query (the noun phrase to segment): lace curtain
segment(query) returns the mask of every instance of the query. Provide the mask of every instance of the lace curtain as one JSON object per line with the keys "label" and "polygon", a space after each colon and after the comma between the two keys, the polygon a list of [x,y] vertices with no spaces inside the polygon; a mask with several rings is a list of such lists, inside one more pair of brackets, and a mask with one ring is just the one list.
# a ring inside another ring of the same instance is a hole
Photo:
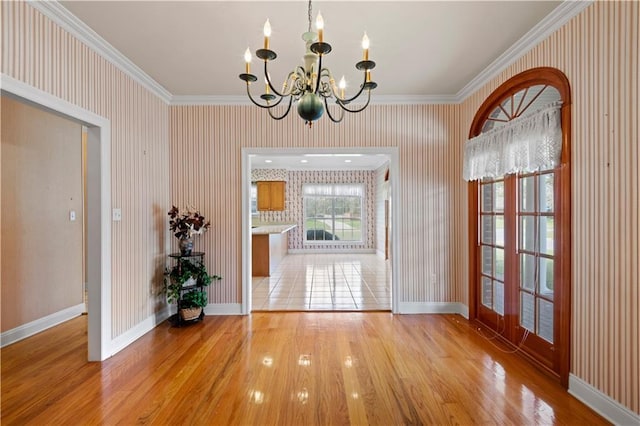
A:
{"label": "lace curtain", "polygon": [[521,117],[513,120],[501,127],[482,134],[467,141],[464,148],[463,178],[467,181],[485,178],[496,178],[508,174],[520,172],[530,172],[554,168],[559,164],[562,142],[561,115],[561,103],[559,102],[547,106],[530,115]]}
{"label": "lace curtain", "polygon": [[357,196],[362,197],[364,194],[364,186],[361,184],[303,184],[302,191],[304,196]]}

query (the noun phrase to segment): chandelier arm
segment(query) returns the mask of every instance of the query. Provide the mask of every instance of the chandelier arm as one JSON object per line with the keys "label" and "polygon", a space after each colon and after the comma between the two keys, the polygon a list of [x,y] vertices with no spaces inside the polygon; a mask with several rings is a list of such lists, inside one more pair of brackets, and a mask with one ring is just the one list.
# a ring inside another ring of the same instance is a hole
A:
{"label": "chandelier arm", "polygon": [[[273,113],[271,108],[267,110],[269,111],[268,112],[271,117],[272,118],[276,120],[281,120],[287,116],[290,111],[292,104],[293,97],[289,96],[289,103],[287,108],[283,115],[279,116],[275,116]],[[281,101],[284,98],[280,98]],[[280,102],[279,100],[278,103]]]}
{"label": "chandelier arm", "polygon": [[351,113],[357,113],[362,111],[367,108],[370,102],[371,96],[371,90],[367,90],[367,101],[365,105],[360,108],[352,110],[345,107],[342,103],[343,102],[336,102],[343,110],[348,112]]}
{"label": "chandelier arm", "polygon": [[[367,78],[366,71],[364,73],[364,78],[363,83],[360,87],[360,89],[357,93],[357,94],[352,97],[348,99],[343,99],[339,100],[342,101],[339,103],[344,103],[346,104],[351,102],[358,98],[362,93],[365,87],[366,79]],[[339,99],[337,96],[335,97],[338,99]]]}
{"label": "chandelier arm", "polygon": [[271,90],[278,96],[282,98],[288,96],[285,94],[281,94],[273,85],[269,76],[268,69],[268,62],[266,59],[264,62],[264,72],[267,83]]}
{"label": "chandelier arm", "polygon": [[322,59],[323,55],[321,54],[317,56],[319,56],[318,71],[316,82],[316,86],[314,92],[316,94],[317,94],[320,86],[320,82],[322,74]]}
{"label": "chandelier arm", "polygon": [[343,107],[340,111],[340,118],[336,119],[331,113],[328,103],[328,97],[325,97],[324,99],[326,112],[331,121],[335,123],[339,123],[343,120],[344,116],[344,109]]}
{"label": "chandelier arm", "polygon": [[247,94],[251,102],[255,105],[261,108],[268,109],[270,109],[277,106],[281,102],[284,97],[280,96],[280,97],[277,102],[271,105],[267,104],[268,105],[263,105],[257,102],[252,96],[250,92],[249,85],[248,81],[247,83]]}

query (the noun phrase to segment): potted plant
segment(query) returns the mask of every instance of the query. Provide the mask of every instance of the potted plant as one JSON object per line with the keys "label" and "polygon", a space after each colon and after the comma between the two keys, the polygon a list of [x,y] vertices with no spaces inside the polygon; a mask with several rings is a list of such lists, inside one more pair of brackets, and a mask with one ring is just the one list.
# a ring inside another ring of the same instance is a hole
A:
{"label": "potted plant", "polygon": [[182,255],[190,255],[193,248],[193,236],[205,232],[210,226],[210,222],[205,220],[204,216],[197,210],[189,208],[182,212],[176,206],[173,206],[168,213],[170,217],[169,228],[179,240],[179,247]]}
{"label": "potted plant", "polygon": [[189,258],[179,258],[173,267],[165,271],[164,286],[168,303],[177,303],[178,313],[183,320],[195,319],[199,317],[208,300],[206,291],[203,289],[210,285],[214,280],[218,281],[222,278],[217,275],[209,275],[205,265],[202,261]]}

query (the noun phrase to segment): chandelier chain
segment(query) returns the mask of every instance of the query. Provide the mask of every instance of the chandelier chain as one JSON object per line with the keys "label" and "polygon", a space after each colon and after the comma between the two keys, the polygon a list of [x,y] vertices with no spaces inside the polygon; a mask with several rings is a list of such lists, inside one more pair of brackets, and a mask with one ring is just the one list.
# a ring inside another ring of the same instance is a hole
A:
{"label": "chandelier chain", "polygon": [[311,32],[312,12],[312,0],[309,0],[308,5],[308,32]]}

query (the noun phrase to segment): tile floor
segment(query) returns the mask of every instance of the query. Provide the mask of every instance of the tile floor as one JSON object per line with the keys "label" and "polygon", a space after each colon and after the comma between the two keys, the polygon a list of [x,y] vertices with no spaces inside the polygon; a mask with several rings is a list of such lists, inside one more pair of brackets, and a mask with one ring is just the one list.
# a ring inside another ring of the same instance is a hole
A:
{"label": "tile floor", "polygon": [[267,311],[272,310],[290,310],[294,311],[317,310],[340,311],[391,310],[391,271],[390,262],[375,254],[341,254],[288,254],[270,277],[254,277],[252,281],[252,294],[253,310]]}

